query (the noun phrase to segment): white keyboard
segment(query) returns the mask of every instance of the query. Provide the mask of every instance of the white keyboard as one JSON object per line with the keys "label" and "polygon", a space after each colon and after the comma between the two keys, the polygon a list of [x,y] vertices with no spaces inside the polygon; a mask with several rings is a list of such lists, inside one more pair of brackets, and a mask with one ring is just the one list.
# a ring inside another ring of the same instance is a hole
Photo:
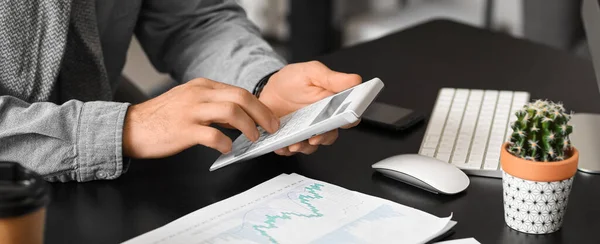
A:
{"label": "white keyboard", "polygon": [[529,101],[530,94],[526,92],[446,88],[442,88],[439,93],[420,148],[419,154],[436,158],[455,165],[469,175],[502,178],[501,169],[499,162],[500,152],[502,144],[508,140],[512,132],[510,125],[516,118],[513,113]]}

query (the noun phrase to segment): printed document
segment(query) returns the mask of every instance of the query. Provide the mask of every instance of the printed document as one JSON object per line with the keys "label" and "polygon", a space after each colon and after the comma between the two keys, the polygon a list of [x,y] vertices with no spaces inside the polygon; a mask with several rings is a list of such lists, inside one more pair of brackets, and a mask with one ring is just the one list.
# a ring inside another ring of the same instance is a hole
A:
{"label": "printed document", "polygon": [[353,191],[328,183],[311,179],[297,174],[282,174],[244,192],[191,213],[161,227],[125,242],[126,244],[151,243],[157,244],[172,243],[316,243],[425,243],[446,232],[456,224],[450,217],[440,218],[419,210],[390,201]]}

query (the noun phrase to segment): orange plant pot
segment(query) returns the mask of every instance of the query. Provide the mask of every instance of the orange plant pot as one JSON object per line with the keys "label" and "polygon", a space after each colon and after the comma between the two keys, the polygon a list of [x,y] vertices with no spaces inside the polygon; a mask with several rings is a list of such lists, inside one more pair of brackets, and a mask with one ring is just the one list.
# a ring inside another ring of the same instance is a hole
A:
{"label": "orange plant pot", "polygon": [[568,152],[568,156],[564,161],[550,162],[536,162],[519,158],[508,151],[508,142],[502,146],[500,161],[503,172],[503,193],[505,221],[508,226],[517,231],[534,234],[545,234],[554,232],[561,229],[574,176],[577,170],[579,155],[578,149],[574,148]]}
{"label": "orange plant pot", "polygon": [[527,180],[541,182],[548,182],[564,180],[572,177],[576,173],[579,159],[579,153],[577,149],[573,148],[569,154],[568,158],[562,161],[552,162],[536,162],[519,158],[511,154],[507,149],[509,143],[505,143],[502,148],[500,157],[500,161],[503,171],[513,176]]}

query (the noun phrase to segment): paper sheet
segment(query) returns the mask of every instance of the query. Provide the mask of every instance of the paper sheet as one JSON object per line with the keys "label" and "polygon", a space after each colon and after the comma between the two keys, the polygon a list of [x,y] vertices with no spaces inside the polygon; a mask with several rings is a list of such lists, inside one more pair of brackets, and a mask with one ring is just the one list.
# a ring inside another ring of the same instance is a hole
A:
{"label": "paper sheet", "polygon": [[448,241],[437,242],[434,244],[482,244],[479,242],[474,238],[463,238],[465,239],[448,240]]}
{"label": "paper sheet", "polygon": [[451,228],[456,224],[450,217],[442,218],[383,199],[348,190],[331,184],[314,180],[295,174],[288,175],[282,174],[247,191],[189,214],[164,226],[125,242],[126,244],[151,243],[322,243],[424,243],[438,236]]}

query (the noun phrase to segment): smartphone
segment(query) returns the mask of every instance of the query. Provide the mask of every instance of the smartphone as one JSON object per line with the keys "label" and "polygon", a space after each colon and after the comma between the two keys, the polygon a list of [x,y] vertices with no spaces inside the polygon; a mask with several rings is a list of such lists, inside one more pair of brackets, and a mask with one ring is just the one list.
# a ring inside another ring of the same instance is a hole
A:
{"label": "smartphone", "polygon": [[399,131],[405,130],[419,123],[424,120],[424,116],[420,113],[415,112],[414,110],[397,106],[379,102],[373,102],[363,114],[361,123],[365,123],[388,130]]}

